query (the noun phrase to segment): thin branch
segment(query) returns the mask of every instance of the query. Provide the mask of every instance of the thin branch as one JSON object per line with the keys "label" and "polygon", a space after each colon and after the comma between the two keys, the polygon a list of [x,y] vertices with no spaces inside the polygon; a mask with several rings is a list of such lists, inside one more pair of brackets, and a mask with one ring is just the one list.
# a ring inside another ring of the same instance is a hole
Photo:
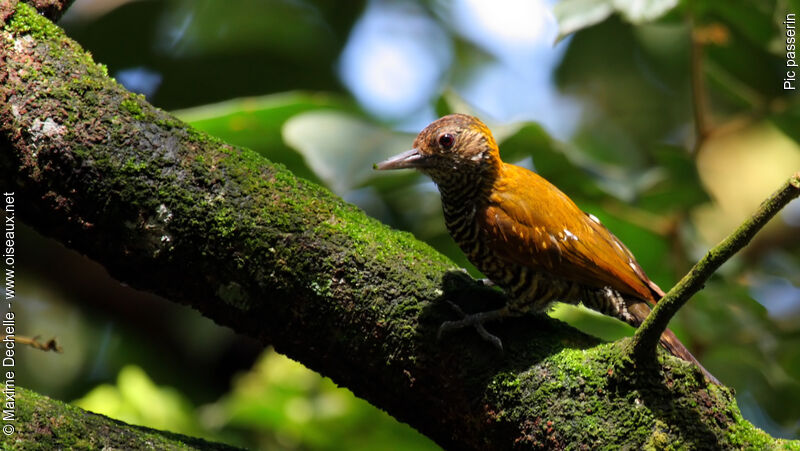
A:
{"label": "thin branch", "polygon": [[726,261],[746,245],[765,224],[787,204],[800,195],[800,171],[792,176],[760,206],[759,210],[743,223],[738,229],[709,251],[656,305],[650,314],[636,331],[632,343],[631,352],[635,361],[642,363],[651,362],[654,358],[657,345],[660,337],[670,320],[683,305],[698,291],[702,288],[706,280]]}
{"label": "thin branch", "polygon": [[[26,345],[38,350],[47,351],[53,351],[57,353],[63,353],[63,348],[58,343],[54,337],[43,343],[39,341],[39,336],[31,337],[17,335],[12,337],[15,343]],[[8,335],[0,335],[0,341],[5,341]]]}

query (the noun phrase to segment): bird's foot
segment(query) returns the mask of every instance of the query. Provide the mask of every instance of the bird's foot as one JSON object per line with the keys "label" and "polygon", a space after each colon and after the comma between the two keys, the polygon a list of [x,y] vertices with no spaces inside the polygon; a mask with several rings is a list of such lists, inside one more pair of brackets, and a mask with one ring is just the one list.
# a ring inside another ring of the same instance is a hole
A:
{"label": "bird's foot", "polygon": [[490,333],[484,328],[483,323],[489,321],[501,318],[508,315],[508,309],[505,307],[495,310],[468,315],[456,304],[448,300],[446,302],[463,317],[462,319],[453,321],[446,321],[441,325],[437,334],[437,340],[441,339],[444,332],[455,330],[470,326],[474,327],[480,336],[485,340],[489,342],[499,350],[503,351],[502,341],[496,336]]}
{"label": "bird's foot", "polygon": [[[487,278],[482,278],[480,279],[476,279],[476,281],[484,287],[490,288],[496,286],[496,285],[491,279]],[[469,276],[469,273],[466,268],[459,268],[459,271]]]}
{"label": "bird's foot", "polygon": [[477,279],[477,281],[485,287],[489,288],[492,287],[496,286],[496,284],[491,280],[487,278],[483,278],[481,279]]}

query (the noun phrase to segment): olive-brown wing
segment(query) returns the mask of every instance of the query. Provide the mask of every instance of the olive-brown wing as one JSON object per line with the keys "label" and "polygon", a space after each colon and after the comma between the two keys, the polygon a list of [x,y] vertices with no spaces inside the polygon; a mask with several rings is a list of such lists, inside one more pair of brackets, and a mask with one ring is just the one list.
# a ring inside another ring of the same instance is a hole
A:
{"label": "olive-brown wing", "polygon": [[483,211],[481,216],[483,236],[495,255],[509,262],[548,272],[565,279],[574,280],[588,286],[600,288],[609,286],[621,293],[654,302],[661,297],[661,291],[646,275],[627,248],[604,226],[595,218],[583,212],[563,193],[554,186],[536,174],[521,167],[506,164],[490,198],[489,206]]}

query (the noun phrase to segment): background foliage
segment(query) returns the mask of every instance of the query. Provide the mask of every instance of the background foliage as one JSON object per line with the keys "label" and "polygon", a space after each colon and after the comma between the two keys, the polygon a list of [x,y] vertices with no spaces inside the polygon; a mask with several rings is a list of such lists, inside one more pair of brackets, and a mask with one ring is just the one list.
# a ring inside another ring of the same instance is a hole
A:
{"label": "background foliage", "polygon": [[[504,159],[537,170],[601,220],[630,247],[652,279],[666,289],[800,165],[800,101],[795,91],[782,90],[786,59],[786,12],[800,12],[800,0],[676,1],[565,0],[554,6],[545,1],[409,1],[327,2],[315,0],[140,0],[78,0],[59,24],[130,90],[144,93],[152,103],[229,142],[252,148],[301,176],[324,185],[388,224],[412,232],[478,276],[445,232],[435,185],[415,173],[374,174],[371,164],[409,147],[417,131],[436,116],[453,111],[477,113],[495,130]],[[113,282],[99,266],[26,228],[18,245],[21,331],[29,336],[57,337],[64,354],[23,350],[18,381],[26,387],[123,420],[255,448],[314,449],[419,449],[436,445],[305,368],[215,325],[194,312]],[[743,415],[768,432],[784,438],[800,438],[800,207],[796,201],[742,253],[725,265],[670,325],[712,373],[735,389]],[[578,307],[559,306],[551,314],[610,341],[631,333],[630,327]]]}

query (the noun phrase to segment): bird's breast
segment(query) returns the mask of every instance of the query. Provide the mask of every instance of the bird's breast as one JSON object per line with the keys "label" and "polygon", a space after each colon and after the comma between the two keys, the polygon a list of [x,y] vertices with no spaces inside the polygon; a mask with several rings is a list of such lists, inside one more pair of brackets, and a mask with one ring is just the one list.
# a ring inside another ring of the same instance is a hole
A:
{"label": "bird's breast", "polygon": [[470,261],[474,265],[487,277],[500,286],[504,286],[506,281],[511,278],[515,268],[499,259],[490,247],[482,224],[479,219],[486,207],[476,203],[469,202],[459,205],[453,205],[449,203],[443,202],[444,217],[446,226],[451,236]]}

